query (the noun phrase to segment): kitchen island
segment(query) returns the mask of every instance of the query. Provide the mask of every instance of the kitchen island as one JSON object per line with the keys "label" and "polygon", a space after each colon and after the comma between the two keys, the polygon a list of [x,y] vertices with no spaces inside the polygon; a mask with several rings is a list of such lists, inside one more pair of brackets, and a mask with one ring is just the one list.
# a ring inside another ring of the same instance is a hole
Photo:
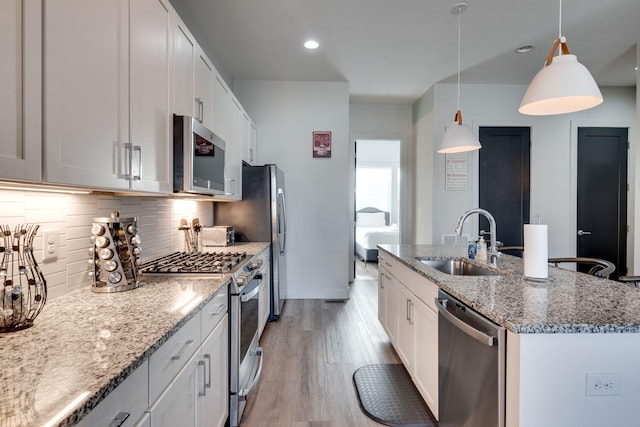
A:
{"label": "kitchen island", "polygon": [[[401,267],[400,272],[417,294],[423,287],[434,286],[444,291],[507,330],[506,339],[506,427],[560,426],[640,426],[640,367],[640,289],[630,285],[549,266],[549,282],[536,282],[524,278],[522,259],[506,255],[499,256],[496,269],[488,265],[482,265],[497,272],[498,276],[460,276],[450,275],[425,265],[419,259],[463,258],[464,248],[426,245],[380,245],[382,259],[378,266],[385,272],[384,258]],[[605,390],[592,390],[594,377],[606,379]],[[422,361],[417,352],[422,344],[415,339],[416,350],[414,363],[417,367]],[[425,305],[433,304],[433,291],[422,298]],[[397,335],[401,338],[402,332],[398,328]],[[416,313],[416,322],[421,319]],[[434,401],[437,410],[437,397]]]}
{"label": "kitchen island", "polygon": [[[211,278],[142,276],[142,286],[130,291],[106,294],[94,293],[88,288],[73,292],[48,302],[32,327],[24,330],[0,335],[0,357],[3,367],[0,372],[0,426],[72,426],[79,422],[114,390],[135,372],[145,371],[149,358],[188,324],[193,324],[199,340],[201,323],[194,318],[229,285],[230,273]],[[245,251],[248,259],[268,247],[268,243],[250,243],[215,249],[218,251]],[[133,425],[137,419],[130,419],[127,425]],[[147,401],[147,394],[143,392],[143,400]],[[148,375],[141,377],[146,382]],[[146,405],[152,402],[141,402]]]}

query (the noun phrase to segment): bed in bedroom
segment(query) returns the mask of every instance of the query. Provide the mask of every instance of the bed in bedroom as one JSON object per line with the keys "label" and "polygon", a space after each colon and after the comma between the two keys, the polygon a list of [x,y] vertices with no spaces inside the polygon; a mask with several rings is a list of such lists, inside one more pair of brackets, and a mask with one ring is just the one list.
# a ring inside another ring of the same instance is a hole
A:
{"label": "bed in bedroom", "polygon": [[361,209],[356,212],[356,230],[355,237],[356,255],[365,262],[373,261],[377,262],[378,251],[377,244],[397,244],[399,241],[399,233],[397,224],[390,225],[390,213],[373,207],[367,207]]}

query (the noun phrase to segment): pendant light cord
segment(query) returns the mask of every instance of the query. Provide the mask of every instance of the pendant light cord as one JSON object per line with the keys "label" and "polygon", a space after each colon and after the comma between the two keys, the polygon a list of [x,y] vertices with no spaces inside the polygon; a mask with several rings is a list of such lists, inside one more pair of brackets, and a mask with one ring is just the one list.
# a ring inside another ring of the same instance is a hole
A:
{"label": "pendant light cord", "polygon": [[562,0],[559,0],[559,32],[558,39],[561,39],[562,37]]}
{"label": "pendant light cord", "polygon": [[457,50],[458,48],[457,65],[457,110],[460,110],[460,79],[461,57],[461,20],[462,8],[458,6],[458,43]]}

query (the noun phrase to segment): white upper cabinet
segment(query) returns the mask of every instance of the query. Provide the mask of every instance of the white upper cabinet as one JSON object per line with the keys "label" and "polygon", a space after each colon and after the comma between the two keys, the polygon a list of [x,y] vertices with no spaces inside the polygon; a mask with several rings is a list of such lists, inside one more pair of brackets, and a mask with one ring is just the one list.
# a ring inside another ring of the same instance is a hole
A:
{"label": "white upper cabinet", "polygon": [[131,190],[159,193],[171,193],[173,189],[172,181],[173,177],[172,152],[173,138],[170,105],[170,91],[173,29],[172,20],[172,8],[168,0],[133,0],[131,4],[131,30],[130,39],[131,51],[130,78],[131,82],[130,129],[133,148]]}
{"label": "white upper cabinet", "polygon": [[256,164],[257,154],[257,130],[255,125],[246,113],[245,115],[248,121],[248,137],[246,143],[244,158],[243,160],[252,165]]}
{"label": "white upper cabinet", "polygon": [[159,0],[117,0],[99,1],[49,0],[45,9],[44,60],[44,181],[109,189],[129,189],[162,193],[171,191],[171,176],[169,94],[172,26],[169,2]]}
{"label": "white upper cabinet", "polygon": [[129,2],[125,0],[95,1],[49,0],[44,14],[44,100],[44,180],[55,183],[74,184],[105,188],[128,189],[130,183],[125,178],[125,143],[129,142],[129,52],[128,48],[129,30]]}
{"label": "white upper cabinet", "polygon": [[213,105],[213,127],[211,130],[224,140],[229,141],[229,119],[231,108],[231,92],[222,78],[218,73],[214,76]]}
{"label": "white upper cabinet", "polygon": [[38,0],[3,0],[0,4],[0,53],[2,57],[0,64],[0,74],[2,81],[0,88],[0,135],[2,142],[0,146],[0,178],[36,181],[41,179],[41,136],[42,128],[41,97],[42,9],[42,2]]}
{"label": "white upper cabinet", "polygon": [[213,128],[213,84],[215,74],[213,65],[204,52],[199,47],[196,61],[195,102],[197,110],[197,114],[195,115],[202,124],[209,129]]}
{"label": "white upper cabinet", "polygon": [[195,116],[197,111],[197,106],[195,102],[195,72],[194,68],[198,54],[198,46],[195,39],[178,15],[174,11],[174,40],[173,63],[173,113],[178,115],[187,116]]}

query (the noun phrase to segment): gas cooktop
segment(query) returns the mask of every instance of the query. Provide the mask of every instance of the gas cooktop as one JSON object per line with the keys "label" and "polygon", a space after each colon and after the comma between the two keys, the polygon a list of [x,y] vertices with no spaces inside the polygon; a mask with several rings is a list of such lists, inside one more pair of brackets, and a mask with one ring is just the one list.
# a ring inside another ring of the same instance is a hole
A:
{"label": "gas cooktop", "polygon": [[247,258],[246,252],[194,252],[190,253],[182,252],[176,252],[144,263],[140,269],[141,273],[151,275],[186,274],[219,274],[233,272],[240,263]]}

